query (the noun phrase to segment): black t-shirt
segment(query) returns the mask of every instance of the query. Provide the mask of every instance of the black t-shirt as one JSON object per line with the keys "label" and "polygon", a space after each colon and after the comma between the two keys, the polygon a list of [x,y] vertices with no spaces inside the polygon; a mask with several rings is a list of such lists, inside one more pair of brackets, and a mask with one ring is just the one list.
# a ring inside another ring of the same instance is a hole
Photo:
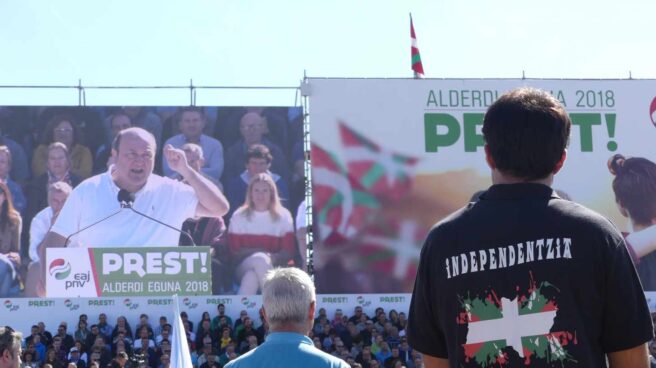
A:
{"label": "black t-shirt", "polygon": [[493,185],[479,200],[458,211],[436,225],[429,234],[423,248],[411,303],[407,333],[410,345],[425,354],[448,359],[452,367],[522,366],[541,367],[605,367],[605,353],[628,349],[649,341],[653,335],[652,322],[642,289],[621,234],[610,222],[594,212],[572,202],[561,199],[548,187],[540,184]]}

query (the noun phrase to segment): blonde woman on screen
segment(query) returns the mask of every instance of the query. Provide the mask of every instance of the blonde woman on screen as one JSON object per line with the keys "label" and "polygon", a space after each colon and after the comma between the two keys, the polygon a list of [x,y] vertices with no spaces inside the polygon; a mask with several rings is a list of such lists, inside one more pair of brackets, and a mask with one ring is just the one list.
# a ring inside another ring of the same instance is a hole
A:
{"label": "blonde woman on screen", "polygon": [[256,294],[261,288],[265,273],[276,266],[288,265],[295,252],[293,223],[291,213],[281,205],[276,186],[270,175],[265,173],[256,175],[250,180],[247,190],[245,202],[233,215],[230,221],[228,232],[228,240],[229,248],[236,265],[235,274],[236,280],[239,284],[238,294]]}

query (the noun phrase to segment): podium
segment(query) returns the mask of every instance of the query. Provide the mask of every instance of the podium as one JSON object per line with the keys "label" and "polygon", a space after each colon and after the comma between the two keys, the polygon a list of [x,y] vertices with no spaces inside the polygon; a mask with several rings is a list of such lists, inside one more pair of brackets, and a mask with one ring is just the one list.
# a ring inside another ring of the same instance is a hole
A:
{"label": "podium", "polygon": [[47,248],[46,253],[46,297],[104,297],[127,296],[170,296],[174,294],[185,296],[212,295],[212,280],[210,246],[198,246],[196,247],[110,247],[88,248]]}

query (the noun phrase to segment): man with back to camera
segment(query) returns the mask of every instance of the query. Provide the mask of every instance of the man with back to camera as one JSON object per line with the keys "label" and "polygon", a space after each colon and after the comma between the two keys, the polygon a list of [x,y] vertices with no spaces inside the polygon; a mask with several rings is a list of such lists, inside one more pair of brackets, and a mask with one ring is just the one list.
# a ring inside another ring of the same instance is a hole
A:
{"label": "man with back to camera", "polygon": [[606,358],[612,367],[649,367],[647,343],[653,336],[652,323],[642,289],[621,234],[610,222],[598,214],[577,204],[559,198],[550,186],[565,162],[571,123],[567,114],[558,101],[545,91],[521,87],[505,94],[489,107],[483,122],[486,160],[492,172],[492,186],[476,201],[438,223],[430,232],[423,247],[412,299],[408,327],[408,344],[424,354],[426,367],[480,367],[498,364],[509,367],[606,367]]}
{"label": "man with back to camera", "polygon": [[0,368],[19,368],[21,365],[21,342],[22,336],[20,332],[15,331],[7,326],[0,327]]}
{"label": "man with back to camera", "polygon": [[[45,247],[65,247],[67,237],[119,210],[120,206],[116,197],[121,189],[135,194],[133,206],[136,210],[178,229],[188,217],[221,217],[228,211],[228,203],[217,187],[188,165],[183,151],[169,146],[163,148],[170,167],[182,176],[187,184],[153,174],[156,146],[154,136],[142,128],[130,128],[119,132],[114,140],[112,154],[115,158],[115,164],[106,172],[88,179],[75,188],[67,200],[56,221],[39,248],[40,258],[45,260]],[[178,232],[128,210],[124,211],[72,237],[68,246],[94,247],[127,246],[177,246],[179,238]],[[45,263],[41,263],[39,281],[43,283],[45,272]],[[40,296],[45,293],[42,283],[35,289]]]}
{"label": "man with back to camera", "polygon": [[316,348],[311,340],[307,335],[312,328],[316,303],[315,287],[308,274],[297,268],[275,268],[266,274],[262,290],[264,317],[270,328],[270,332],[263,344],[227,364],[224,368],[241,368],[248,367],[269,368],[278,367],[293,368],[297,367],[312,368],[316,367],[337,368],[349,368],[346,362]]}

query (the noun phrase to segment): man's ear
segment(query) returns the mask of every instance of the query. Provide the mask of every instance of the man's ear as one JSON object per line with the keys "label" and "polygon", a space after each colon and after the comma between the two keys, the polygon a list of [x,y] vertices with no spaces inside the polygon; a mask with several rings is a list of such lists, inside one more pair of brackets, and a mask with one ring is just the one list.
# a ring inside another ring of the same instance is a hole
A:
{"label": "man's ear", "polygon": [[492,170],[496,169],[496,165],[491,155],[489,146],[486,143],[484,146],[485,154],[485,158],[488,165]]}
{"label": "man's ear", "polygon": [[552,173],[555,174],[557,174],[562,168],[567,158],[567,149],[564,149],[560,159],[556,164]]}
{"label": "man's ear", "polygon": [[316,307],[316,302],[314,301],[313,300],[310,304],[310,306],[308,312],[308,320],[313,322],[315,313]]}
{"label": "man's ear", "polygon": [[629,216],[628,210],[626,208],[621,202],[622,201],[616,201],[617,205],[620,212],[623,216],[628,218]]}

